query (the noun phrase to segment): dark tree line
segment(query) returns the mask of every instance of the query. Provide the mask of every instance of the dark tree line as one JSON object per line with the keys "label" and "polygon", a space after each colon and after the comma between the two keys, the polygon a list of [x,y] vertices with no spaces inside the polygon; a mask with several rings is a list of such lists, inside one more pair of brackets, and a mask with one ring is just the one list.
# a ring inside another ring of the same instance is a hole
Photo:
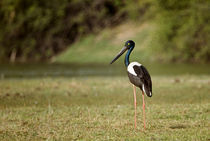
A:
{"label": "dark tree line", "polygon": [[184,61],[200,61],[209,62],[210,58],[210,28],[209,24],[210,14],[210,6],[208,0],[200,0],[202,1],[190,0],[177,1],[175,0],[140,0],[142,1],[134,0],[124,1],[120,0],[50,0],[52,1],[42,0],[0,0],[0,62],[11,61],[37,61],[46,60],[63,50],[69,45],[81,37],[90,33],[95,33],[106,27],[118,25],[123,21],[130,19],[133,20],[151,20],[152,18],[159,25],[158,40],[161,44],[156,48],[161,52],[168,54],[171,54],[171,60],[178,60],[181,54]]}
{"label": "dark tree line", "polygon": [[12,60],[16,59],[22,61],[32,60],[33,61],[45,60],[66,48],[69,44],[73,43],[76,39],[86,34],[94,32],[98,30],[107,26],[111,26],[119,23],[120,19],[124,17],[124,13],[120,11],[119,7],[123,7],[125,3],[115,1],[99,0],[101,1],[96,0],[92,1],[93,0],[54,0],[50,1],[42,0],[34,0],[36,1],[28,0],[1,0],[0,5],[0,50],[0,58],[5,61],[9,59]]}

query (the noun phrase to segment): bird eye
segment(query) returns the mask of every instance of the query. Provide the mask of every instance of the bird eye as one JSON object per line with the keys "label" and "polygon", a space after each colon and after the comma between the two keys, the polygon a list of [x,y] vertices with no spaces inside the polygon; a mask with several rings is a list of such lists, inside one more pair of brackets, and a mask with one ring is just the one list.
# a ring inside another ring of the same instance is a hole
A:
{"label": "bird eye", "polygon": [[130,43],[127,44],[130,45]]}

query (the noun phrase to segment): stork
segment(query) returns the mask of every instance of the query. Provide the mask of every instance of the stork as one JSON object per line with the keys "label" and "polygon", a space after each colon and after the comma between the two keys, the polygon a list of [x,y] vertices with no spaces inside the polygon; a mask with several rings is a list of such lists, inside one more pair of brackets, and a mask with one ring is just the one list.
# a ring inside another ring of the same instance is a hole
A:
{"label": "stork", "polygon": [[124,63],[127,69],[128,76],[130,81],[133,85],[134,101],[135,114],[134,118],[135,122],[135,130],[137,125],[136,122],[136,117],[137,113],[136,108],[136,87],[139,87],[142,92],[142,97],[143,103],[142,107],[143,111],[143,117],[144,129],[146,129],[146,123],[145,106],[144,95],[145,93],[148,97],[152,97],[152,83],[150,75],[146,68],[141,64],[137,62],[131,62],[130,64],[129,57],[135,46],[135,42],[131,40],[127,40],[123,48],[121,50],[111,62],[110,64],[114,63],[123,53],[127,51],[127,54],[126,52]]}

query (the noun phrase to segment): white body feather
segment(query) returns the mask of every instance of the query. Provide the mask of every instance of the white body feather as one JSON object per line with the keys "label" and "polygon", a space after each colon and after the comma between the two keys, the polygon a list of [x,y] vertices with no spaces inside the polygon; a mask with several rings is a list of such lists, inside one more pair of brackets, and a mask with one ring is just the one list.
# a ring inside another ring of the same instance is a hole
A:
{"label": "white body feather", "polygon": [[141,66],[141,64],[137,62],[132,62],[128,65],[127,70],[128,72],[136,76],[137,76],[137,75],[134,70],[133,67],[134,65]]}

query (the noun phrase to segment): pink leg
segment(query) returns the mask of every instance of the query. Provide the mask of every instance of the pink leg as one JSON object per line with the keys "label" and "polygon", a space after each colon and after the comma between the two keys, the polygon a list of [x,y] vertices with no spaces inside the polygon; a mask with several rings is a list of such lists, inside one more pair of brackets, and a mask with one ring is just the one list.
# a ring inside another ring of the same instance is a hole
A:
{"label": "pink leg", "polygon": [[137,127],[136,122],[136,113],[137,115],[136,108],[136,88],[134,84],[133,86],[134,96],[134,100],[135,114],[135,118],[134,116],[135,124],[135,128],[136,130],[136,125]]}
{"label": "pink leg", "polygon": [[142,92],[143,106],[142,104],[143,112],[143,117],[144,125],[144,129],[146,129],[146,120],[145,111],[145,107],[144,96],[144,92]]}

